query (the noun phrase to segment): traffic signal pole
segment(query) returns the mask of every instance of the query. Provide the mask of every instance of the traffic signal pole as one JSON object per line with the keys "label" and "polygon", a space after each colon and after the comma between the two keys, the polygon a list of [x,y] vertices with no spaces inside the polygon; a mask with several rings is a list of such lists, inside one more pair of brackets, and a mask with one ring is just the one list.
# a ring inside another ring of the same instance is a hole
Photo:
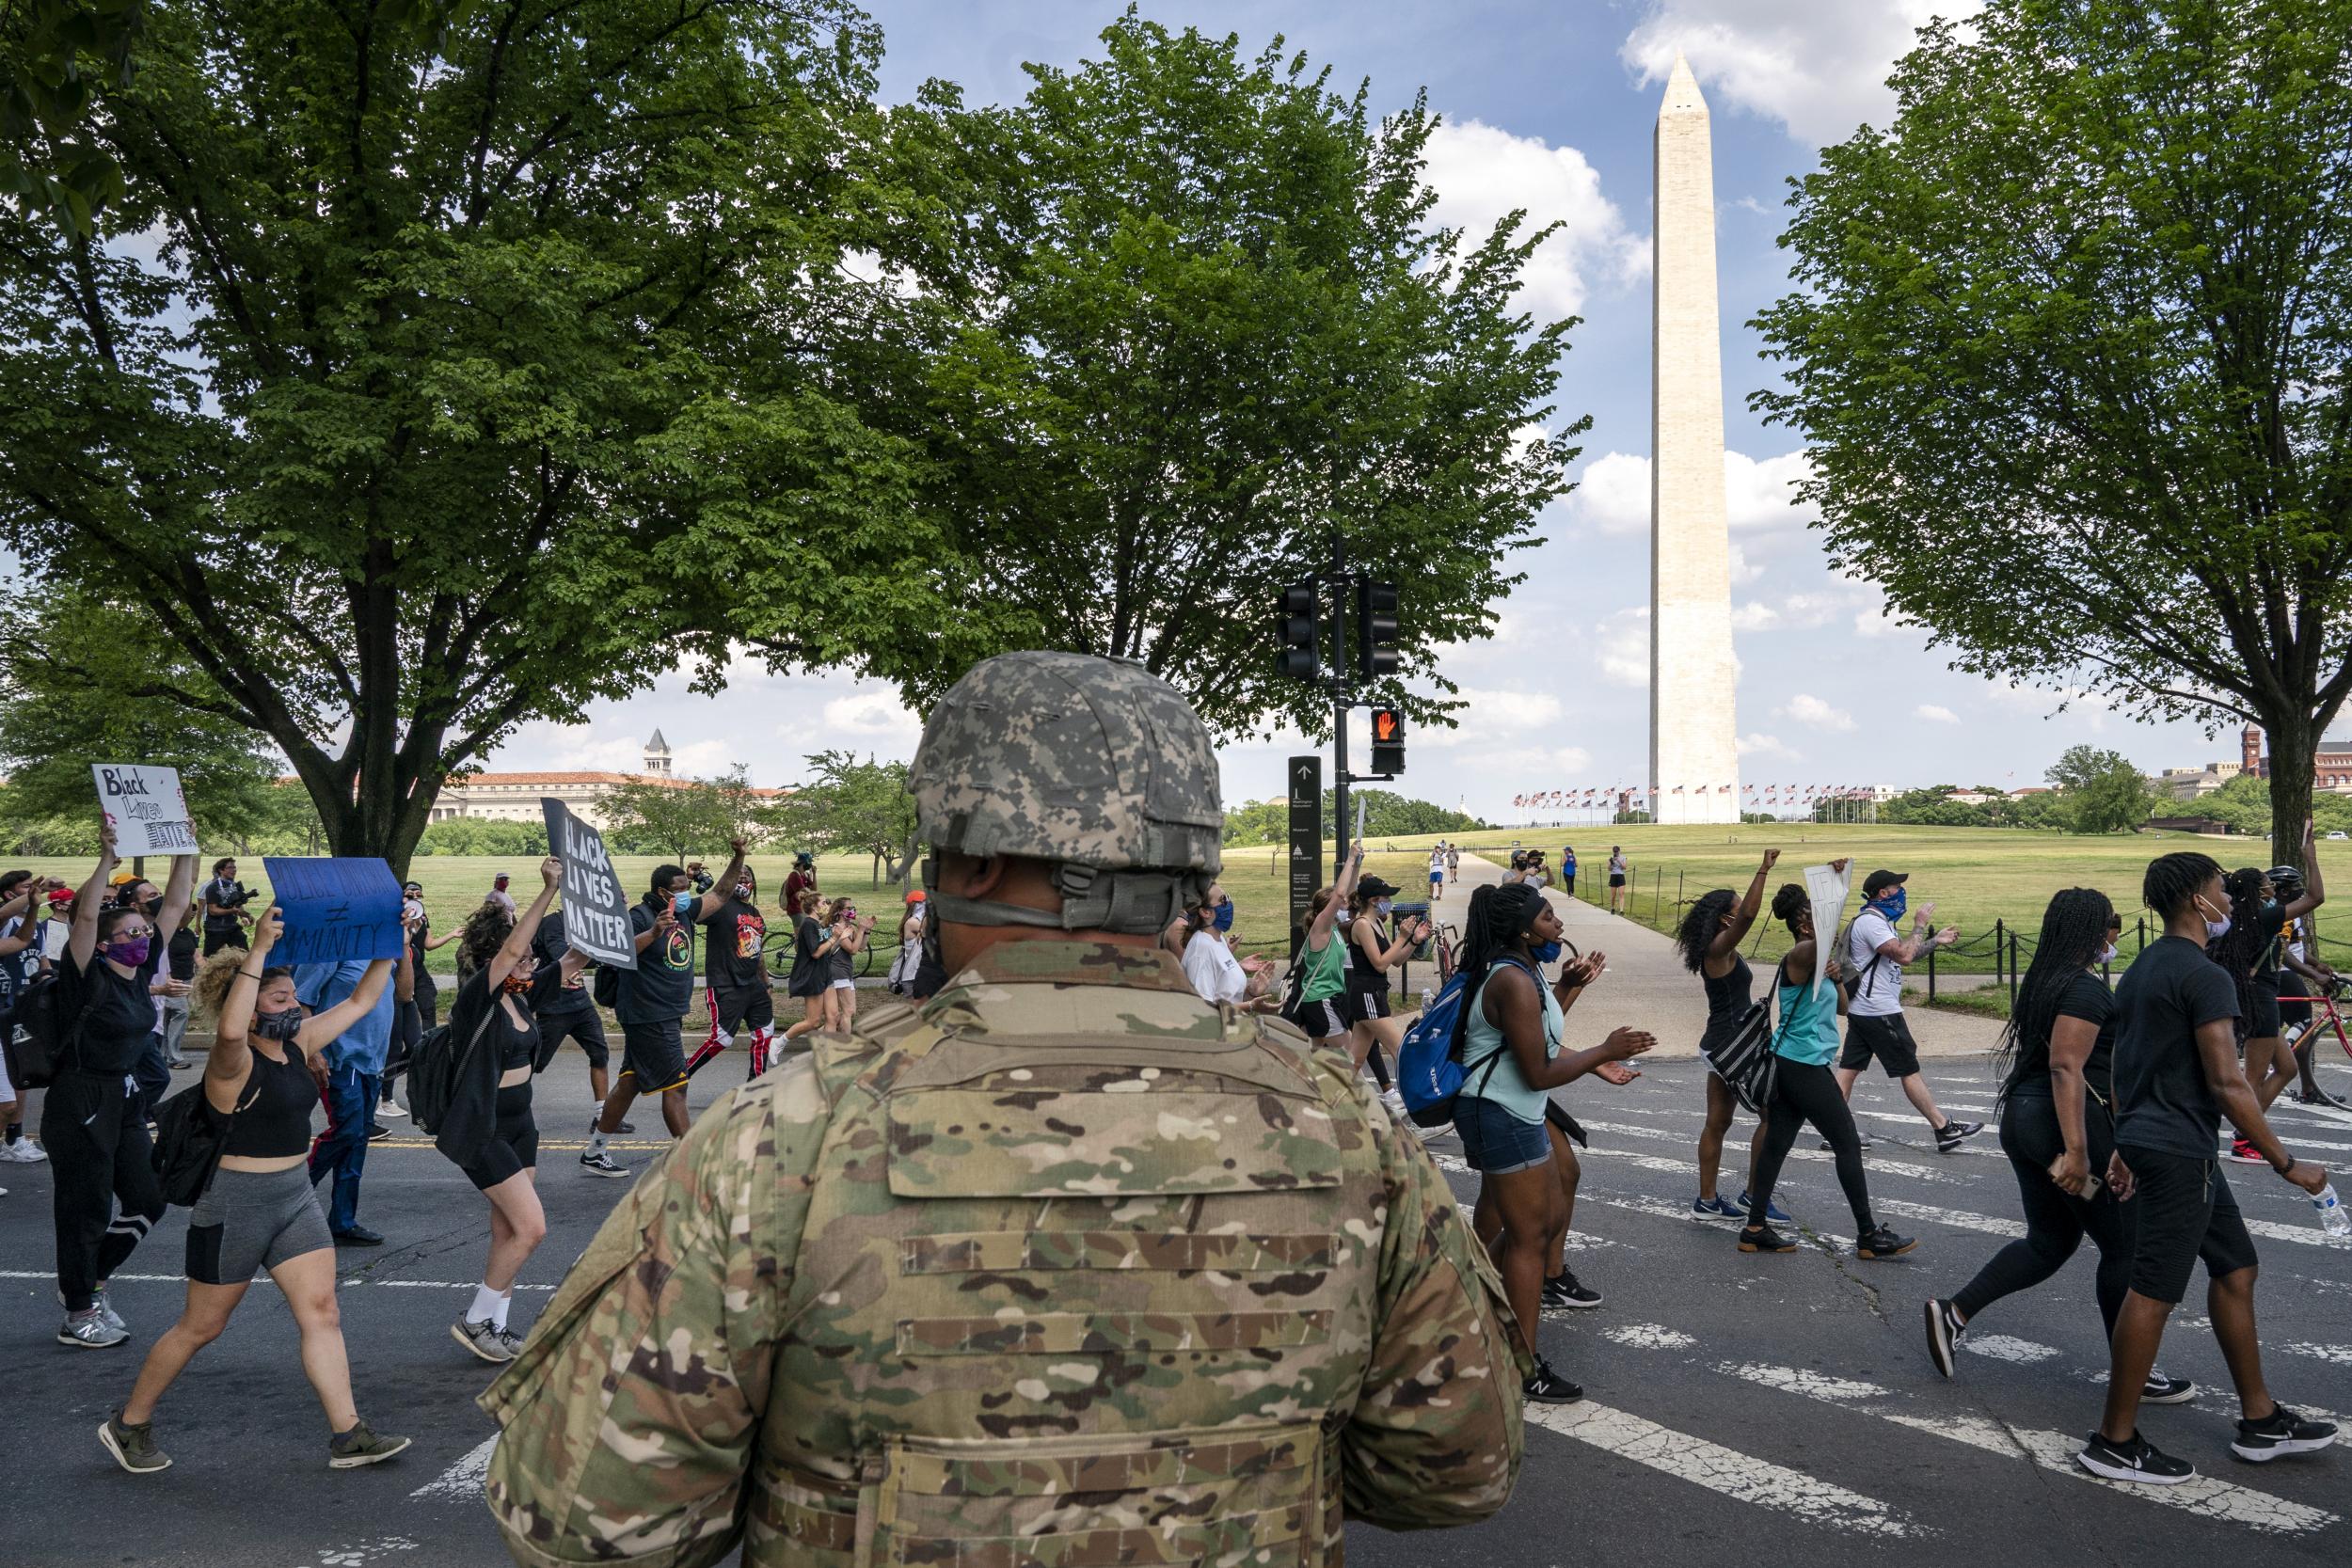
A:
{"label": "traffic signal pole", "polygon": [[[1372,773],[1354,775],[1348,766],[1349,715],[1359,702],[1359,686],[1396,673],[1400,663],[1397,589],[1391,583],[1375,583],[1346,568],[1343,541],[1334,535],[1329,576],[1309,578],[1283,590],[1276,614],[1281,651],[1278,668],[1282,676],[1317,682],[1329,691],[1333,706],[1333,838],[1343,860],[1349,841],[1351,784],[1392,778],[1403,768],[1402,725],[1392,709],[1376,710]],[[1353,637],[1348,636],[1351,607],[1354,620]]]}

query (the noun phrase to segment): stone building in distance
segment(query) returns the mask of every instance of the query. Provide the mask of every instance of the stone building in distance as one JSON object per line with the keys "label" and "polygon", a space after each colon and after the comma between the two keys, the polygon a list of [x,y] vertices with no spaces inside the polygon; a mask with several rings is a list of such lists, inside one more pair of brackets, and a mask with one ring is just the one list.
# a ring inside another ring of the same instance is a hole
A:
{"label": "stone building in distance", "polygon": [[[593,770],[560,771],[477,772],[451,776],[435,800],[428,820],[435,822],[462,817],[537,823],[543,821],[542,797],[557,798],[584,821],[601,830],[607,823],[601,807],[605,796],[616,786],[650,783],[687,786],[691,782],[673,774],[673,752],[658,729],[645,744],[643,773]],[[757,789],[754,794],[771,798],[785,793],[777,789]]]}

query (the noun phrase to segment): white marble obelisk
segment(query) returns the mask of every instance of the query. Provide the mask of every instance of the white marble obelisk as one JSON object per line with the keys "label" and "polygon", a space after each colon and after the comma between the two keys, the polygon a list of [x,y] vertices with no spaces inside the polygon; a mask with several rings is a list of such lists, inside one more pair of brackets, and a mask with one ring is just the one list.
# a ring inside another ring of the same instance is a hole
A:
{"label": "white marble obelisk", "polygon": [[1737,822],[1740,816],[1735,714],[1736,671],[1731,630],[1710,126],[1707,105],[1687,63],[1677,55],[1656,126],[1655,157],[1652,497],[1653,506],[1650,700],[1653,819],[1663,824]]}

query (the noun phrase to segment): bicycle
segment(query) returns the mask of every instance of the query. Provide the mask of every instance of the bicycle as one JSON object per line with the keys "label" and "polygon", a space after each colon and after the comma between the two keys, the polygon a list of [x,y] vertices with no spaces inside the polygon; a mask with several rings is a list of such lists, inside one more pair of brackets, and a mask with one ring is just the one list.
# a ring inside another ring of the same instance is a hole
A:
{"label": "bicycle", "polygon": [[[2352,1033],[2347,1033],[2344,1017],[2337,1007],[2337,1001],[2345,994],[2345,987],[2341,982],[2326,987],[2326,994],[2315,996],[2280,995],[2281,1003],[2308,1003],[2313,1007],[2313,1016],[2309,1022],[2301,1021],[2283,1034],[2283,1037],[2291,1052],[2298,1048],[2306,1037],[2320,1029],[2331,1031],[2347,1058],[2352,1058]],[[2316,1101],[2305,1100],[2298,1089],[2289,1089],[2286,1094],[2300,1103],[2321,1103],[2340,1109],[2352,1109],[2322,1089]]]}

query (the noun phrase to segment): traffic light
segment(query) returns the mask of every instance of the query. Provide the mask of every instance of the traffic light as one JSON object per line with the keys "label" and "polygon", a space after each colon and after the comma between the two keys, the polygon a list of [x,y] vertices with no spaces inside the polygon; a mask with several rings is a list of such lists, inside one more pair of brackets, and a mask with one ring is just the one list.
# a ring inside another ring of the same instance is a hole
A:
{"label": "traffic light", "polygon": [[1392,708],[1375,707],[1371,710],[1372,747],[1370,771],[1375,774],[1396,774],[1405,771],[1405,734],[1402,714]]}
{"label": "traffic light", "polygon": [[1320,674],[1318,593],[1315,581],[1311,578],[1282,590],[1278,609],[1278,629],[1282,647],[1278,667],[1280,676],[1314,681]]}
{"label": "traffic light", "polygon": [[1397,588],[1391,583],[1362,582],[1359,584],[1357,672],[1359,679],[1369,682],[1397,673],[1402,659],[1397,650],[1399,629]]}

